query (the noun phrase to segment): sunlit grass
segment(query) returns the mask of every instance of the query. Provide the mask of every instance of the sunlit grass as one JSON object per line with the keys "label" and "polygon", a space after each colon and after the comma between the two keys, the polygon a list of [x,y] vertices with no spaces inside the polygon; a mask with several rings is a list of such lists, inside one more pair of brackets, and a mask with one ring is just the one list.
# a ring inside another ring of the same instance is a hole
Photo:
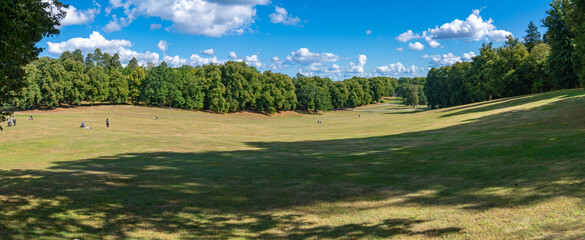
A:
{"label": "sunlit grass", "polygon": [[[233,238],[342,239],[427,238],[472,239],[585,238],[585,106],[585,92],[580,89],[517,97],[438,110],[414,111],[390,99],[381,104],[359,108],[354,111],[337,111],[321,114],[282,113],[271,116],[250,113],[220,114],[130,106],[101,106],[15,113],[19,124],[0,133],[0,238],[15,239],[114,239],[125,238],[168,239]],[[83,120],[93,130],[85,130],[78,127]],[[105,118],[110,118],[110,130],[105,127]],[[31,113],[36,120],[26,120]]]}

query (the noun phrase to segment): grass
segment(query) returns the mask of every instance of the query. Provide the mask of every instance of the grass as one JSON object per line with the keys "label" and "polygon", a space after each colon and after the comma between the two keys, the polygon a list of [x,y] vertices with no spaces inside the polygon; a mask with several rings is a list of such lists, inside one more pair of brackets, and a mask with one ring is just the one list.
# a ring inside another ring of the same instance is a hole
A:
{"label": "grass", "polygon": [[[585,239],[585,91],[567,90],[428,111],[405,111],[403,106],[383,104],[317,115],[286,113],[269,116],[248,113],[218,114],[129,106],[101,106],[16,113],[19,125],[0,131],[0,239],[387,239],[420,239],[437,238],[460,239]],[[82,120],[94,130],[78,129]],[[105,118],[110,118],[110,129],[105,128]],[[29,114],[34,114],[34,121],[25,120]],[[386,111],[358,111],[365,108]]]}

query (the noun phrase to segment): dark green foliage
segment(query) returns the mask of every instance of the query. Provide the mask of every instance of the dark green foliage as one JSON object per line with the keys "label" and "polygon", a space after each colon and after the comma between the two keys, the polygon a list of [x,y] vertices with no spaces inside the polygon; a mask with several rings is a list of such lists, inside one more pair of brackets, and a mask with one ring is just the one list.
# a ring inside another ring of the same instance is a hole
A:
{"label": "dark green foliage", "polygon": [[412,84],[404,83],[406,85],[404,90],[403,103],[405,105],[416,107],[419,102],[419,89],[417,85]]}
{"label": "dark green foliage", "polygon": [[543,43],[541,34],[538,30],[538,28],[531,20],[526,31],[526,35],[523,40],[525,45],[528,49],[528,51],[530,51],[538,44]]}
{"label": "dark green foliage", "polygon": [[[0,91],[0,106],[10,102],[16,101],[16,97],[23,94],[22,90],[30,81],[25,76],[26,71],[24,67],[37,58],[42,49],[35,46],[38,41],[47,36],[53,36],[59,34],[58,28],[60,20],[64,18],[66,13],[63,9],[67,6],[56,0],[50,0],[46,1],[38,0],[30,0],[6,1],[0,1]],[[0,112],[0,122],[4,122],[9,112]]]}
{"label": "dark green foliage", "polygon": [[585,0],[572,0],[573,5],[572,10],[569,14],[570,18],[569,20],[574,31],[574,45],[575,47],[573,57],[573,65],[574,71],[579,78],[581,82],[582,86],[585,86]]}
{"label": "dark green foliage", "polygon": [[548,16],[543,21],[544,26],[548,28],[546,35],[547,42],[551,47],[551,52],[547,62],[547,72],[552,76],[553,84],[556,89],[574,88],[578,85],[578,80],[573,69],[573,57],[574,47],[573,42],[575,35],[573,28],[569,25],[568,12],[570,12],[572,4],[569,0],[555,0],[550,4],[551,8],[547,12]]}
{"label": "dark green foliage", "polygon": [[[132,59],[126,67],[122,68],[117,54],[110,55],[96,49],[84,59],[80,51],[64,52],[59,59],[44,58],[25,67],[29,75],[25,89],[12,100],[11,104],[23,109],[41,105],[52,107],[65,103],[72,105],[91,104],[104,102],[125,103],[130,99],[134,103],[141,102],[153,106],[205,110],[220,112],[254,111],[271,113],[299,109],[313,111],[328,111],[332,109],[350,108],[378,102],[384,97],[394,95],[398,80],[386,77],[364,78],[357,77],[337,82],[322,77],[307,77],[300,75],[293,79],[286,75],[269,71],[262,73],[242,62],[230,62],[220,65],[206,65],[202,67],[183,66],[179,68],[171,68],[164,62],[155,68],[151,63],[146,69],[139,65],[136,59]],[[424,83],[424,77],[408,81]]]}

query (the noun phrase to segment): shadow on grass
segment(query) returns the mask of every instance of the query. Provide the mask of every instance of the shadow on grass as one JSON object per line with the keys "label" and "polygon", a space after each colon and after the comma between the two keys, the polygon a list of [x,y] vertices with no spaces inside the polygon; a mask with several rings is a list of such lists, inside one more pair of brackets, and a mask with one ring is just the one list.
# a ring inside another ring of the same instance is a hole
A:
{"label": "shadow on grass", "polygon": [[[559,95],[559,92],[549,92],[547,93],[537,94],[503,99],[496,100],[483,102],[478,104],[474,104],[461,107],[457,107],[449,109],[444,112],[452,112],[441,116],[444,117],[449,117],[474,113],[490,111],[511,107],[513,107],[537,101],[546,100]],[[561,98],[569,98],[579,96],[584,94],[580,88],[575,90],[564,90],[564,93]]]}
{"label": "shadow on grass", "polygon": [[[377,137],[303,142],[248,142],[255,150],[194,153],[161,152],[133,153],[67,162],[56,162],[49,170],[14,170],[0,171],[0,239],[71,238],[133,238],[130,233],[150,231],[182,238],[220,238],[241,237],[253,239],[297,238],[385,238],[395,236],[448,236],[464,230],[459,226],[415,231],[411,226],[428,221],[424,219],[388,219],[380,222],[325,226],[321,223],[307,222],[301,213],[282,215],[278,211],[320,203],[375,201],[398,197],[404,200],[386,205],[452,206],[472,210],[486,210],[530,205],[559,196],[585,198],[585,156],[583,131],[575,131],[575,126],[582,126],[584,98],[560,100],[546,106],[546,112],[540,108],[523,111],[502,113],[455,126],[436,130]],[[569,112],[575,115],[568,119],[555,118],[558,112]],[[495,190],[505,190],[504,195]]]}

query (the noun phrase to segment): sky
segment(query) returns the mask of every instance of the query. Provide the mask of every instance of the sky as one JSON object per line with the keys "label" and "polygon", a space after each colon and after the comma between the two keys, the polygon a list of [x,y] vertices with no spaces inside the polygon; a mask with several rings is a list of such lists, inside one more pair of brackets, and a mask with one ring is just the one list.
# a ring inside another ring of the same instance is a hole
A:
{"label": "sky", "polygon": [[[94,0],[61,0],[68,5],[66,18],[61,21],[61,33],[57,36],[45,38],[36,45],[45,49],[41,56],[59,57],[62,52],[81,49],[85,55],[98,48],[111,54],[118,53],[124,65],[135,56],[140,64],[152,63],[156,65],[164,62],[173,67],[188,65],[193,66],[230,61],[243,61],[261,71],[281,72],[293,76],[300,72],[304,75],[328,77],[334,80],[341,80],[355,76],[366,77],[380,76],[401,77],[425,76],[430,68],[449,65],[459,61],[470,61],[477,53],[482,43],[493,42],[496,47],[502,45],[507,34],[522,39],[530,20],[540,27],[551,0],[457,0],[449,1],[337,0]],[[541,27],[539,31],[543,33],[547,30]]]}

